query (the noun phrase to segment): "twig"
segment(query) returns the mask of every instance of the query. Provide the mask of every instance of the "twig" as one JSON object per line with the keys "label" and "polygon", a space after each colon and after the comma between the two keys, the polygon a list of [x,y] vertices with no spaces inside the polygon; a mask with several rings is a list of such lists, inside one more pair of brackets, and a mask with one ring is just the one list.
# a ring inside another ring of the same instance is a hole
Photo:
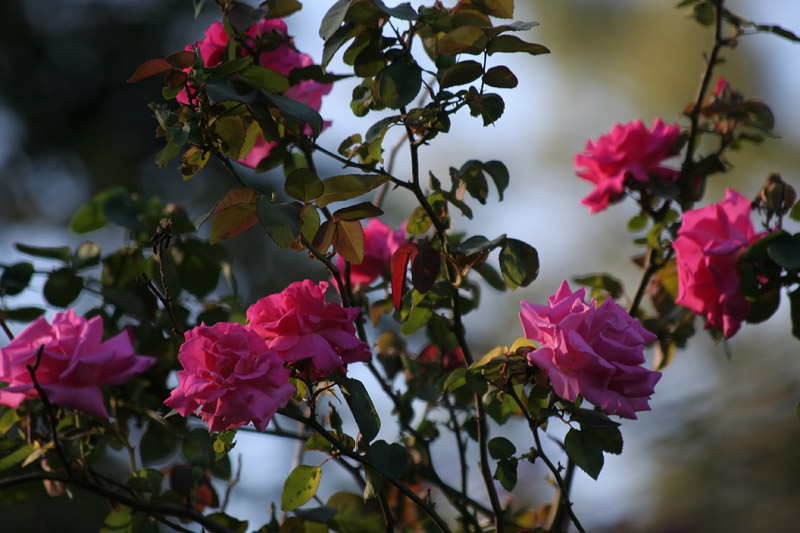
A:
{"label": "twig", "polygon": [[246,188],[252,188],[238,173],[232,164],[228,157],[218,153],[217,151],[213,151],[214,155],[221,161],[223,165],[230,174],[234,177],[241,187]]}
{"label": "twig", "polygon": [[[149,289],[161,303],[167,312],[173,327],[173,333],[178,336],[183,337],[184,333],[178,324],[178,323],[173,311],[170,300],[163,296],[153,284],[146,274],[141,274],[141,276],[137,278],[137,281]],[[164,280],[164,286],[166,291],[167,286]],[[163,265],[160,260],[161,268],[163,271]]]}
{"label": "twig", "polygon": [[14,340],[14,336],[10,329],[8,327],[6,323],[5,318],[2,312],[0,312],[0,326],[3,330],[9,339],[13,341]]}
{"label": "twig", "polygon": [[277,412],[295,420],[302,422],[316,431],[337,449],[339,454],[354,460],[364,466],[372,468],[381,475],[383,479],[394,486],[424,511],[441,531],[445,533],[451,533],[450,529],[440,515],[435,511],[431,505],[426,502],[404,484],[392,477],[384,475],[377,470],[367,458],[356,453],[343,444],[314,418],[308,418],[284,407]]}
{"label": "twig", "polygon": [[224,513],[228,504],[230,500],[230,495],[233,489],[239,482],[242,468],[242,456],[240,453],[237,457],[237,467],[236,472],[232,479],[227,483],[223,499],[220,507],[220,511]]}

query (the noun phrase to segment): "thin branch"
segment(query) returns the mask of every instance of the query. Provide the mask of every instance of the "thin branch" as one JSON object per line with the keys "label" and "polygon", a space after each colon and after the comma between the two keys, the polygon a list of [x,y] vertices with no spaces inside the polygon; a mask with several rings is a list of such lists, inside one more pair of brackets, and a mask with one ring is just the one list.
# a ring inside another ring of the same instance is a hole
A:
{"label": "thin branch", "polygon": [[243,188],[252,188],[238,173],[228,157],[221,154],[214,150],[212,151],[217,158],[221,161],[223,165],[226,169],[235,179]]}
{"label": "thin branch", "polygon": [[324,154],[340,162],[345,166],[359,169],[369,173],[376,173],[385,176],[394,184],[399,187],[406,189],[411,190],[411,185],[407,182],[394,176],[384,169],[354,162],[328,150],[315,143],[313,147]]}
{"label": "thin branch", "polygon": [[[152,282],[146,274],[142,274],[137,279],[137,281],[146,287],[155,295],[167,312],[173,327],[173,333],[178,336],[182,337],[184,333],[180,327],[174,314],[172,307],[171,302],[167,297],[162,295],[158,289],[154,286]],[[165,289],[168,286],[164,283]],[[161,261],[158,262],[162,265]]]}
{"label": "thin branch", "polygon": [[[585,530],[572,509],[572,504],[569,497],[570,486],[560,474],[559,470],[550,460],[544,452],[539,435],[539,425],[514,391],[512,386],[505,390],[517,404],[527,421],[531,432],[533,436],[539,457],[544,461],[554,478],[559,492],[558,499],[561,504],[556,506],[563,508],[569,516],[573,523],[580,533],[585,533]],[[556,526],[555,519],[552,525]],[[570,469],[568,464],[568,473]]]}
{"label": "thin branch", "polygon": [[8,327],[6,323],[5,318],[2,312],[0,312],[0,328],[2,328],[5,333],[9,339],[9,340],[13,341],[14,340],[14,336],[10,329]]}
{"label": "thin branch", "polygon": [[230,500],[230,495],[233,489],[239,482],[242,468],[242,456],[240,453],[237,457],[237,467],[236,472],[232,479],[227,483],[223,499],[220,507],[220,511],[224,513],[228,504]]}
{"label": "thin branch", "polygon": [[337,449],[339,454],[354,460],[366,467],[370,467],[381,475],[384,480],[394,486],[424,511],[441,531],[445,533],[451,533],[450,529],[440,515],[434,510],[432,506],[421,498],[404,484],[393,478],[380,473],[367,458],[356,453],[342,443],[315,419],[305,417],[289,409],[283,408],[278,411],[285,416],[301,422],[312,428],[333,445]]}

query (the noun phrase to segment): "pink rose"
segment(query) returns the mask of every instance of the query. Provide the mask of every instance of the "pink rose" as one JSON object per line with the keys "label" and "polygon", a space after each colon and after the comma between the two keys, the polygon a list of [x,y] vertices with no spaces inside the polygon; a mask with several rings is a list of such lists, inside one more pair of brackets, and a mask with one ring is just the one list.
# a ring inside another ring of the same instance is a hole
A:
{"label": "pink rose", "polygon": [[360,311],[355,307],[342,308],[338,303],[326,303],[324,294],[330,284],[323,281],[318,285],[309,280],[293,283],[280,293],[271,295],[259,300],[248,309],[247,318],[252,329],[266,339],[270,348],[280,353],[284,360],[291,363],[306,362],[311,379],[318,379],[335,372],[346,373],[345,364],[370,359],[371,353],[367,345],[356,337],[354,321]]}
{"label": "pink rose", "polygon": [[187,332],[179,353],[179,359],[184,369],[178,372],[179,384],[164,403],[175,409],[183,416],[189,416],[199,408],[201,417],[209,426],[210,432],[227,430],[252,422],[259,431],[263,431],[278,409],[285,406],[297,389],[289,382],[290,370],[283,368],[283,361],[277,353],[269,349],[265,340],[247,327],[237,323],[221,323],[210,326],[201,325]]}
{"label": "pink rose", "polygon": [[653,178],[674,181],[678,175],[678,171],[660,166],[662,161],[674,155],[669,150],[680,134],[680,127],[676,125],[666,125],[657,117],[652,129],[648,130],[640,119],[632,123],[615,125],[611,132],[598,138],[597,142],[587,141],[584,152],[575,156],[574,161],[578,176],[594,184],[596,189],[580,202],[590,207],[590,212],[595,213],[605,209],[611,203],[619,201],[624,195],[625,187],[633,187],[639,184],[650,184]]}
{"label": "pink rose", "polygon": [[534,305],[522,300],[520,316],[525,336],[537,342],[541,346],[527,355],[530,366],[537,366],[546,373],[556,394],[564,399],[574,402],[579,394],[608,414],[614,414],[627,418],[637,418],[635,412],[650,409],[648,402],[662,374],[642,367],[645,362],[642,350],[657,337],[648,331],[611,299],[607,299],[598,307],[595,300],[585,304],[585,287],[573,293],[565,280],[554,295],[548,299],[549,305]]}
{"label": "pink rose", "polygon": [[[359,264],[351,264],[351,284],[369,284],[385,272],[390,269],[391,258],[393,254],[400,246],[406,242],[405,235],[405,223],[396,231],[376,218],[371,218],[364,227],[365,241],[364,260]],[[340,271],[344,272],[345,260],[338,256],[336,264]]]}
{"label": "pink rose", "polygon": [[10,385],[0,390],[0,403],[17,409],[23,400],[33,400],[39,398],[26,365],[34,366],[39,350],[44,346],[36,373],[36,380],[52,404],[72,407],[104,419],[109,419],[100,385],[118,385],[145,371],[155,363],[155,358],[135,354],[129,333],[125,331],[103,342],[103,321],[99,315],[88,320],[69,309],[62,313],[56,313],[50,325],[44,317],[39,317],[6,346],[0,349],[0,380]]}
{"label": "pink rose", "polygon": [[[283,19],[266,19],[252,25],[245,33],[249,38],[246,43],[250,49],[258,50],[256,64],[276,71],[287,77],[294,68],[310,66],[314,62],[309,56],[299,53],[291,47],[293,40],[287,38],[287,44],[282,44],[270,50],[259,50],[259,38],[275,33],[287,36],[287,27]],[[211,67],[221,63],[227,56],[228,36],[222,23],[214,22],[205,32],[205,39],[196,43],[206,66]],[[305,80],[291,87],[284,95],[309,106],[318,111],[321,106],[322,97],[330,92],[333,84],[322,84],[312,80]],[[259,134],[252,150],[239,162],[254,169],[262,159],[268,156],[271,150],[277,143],[267,141]],[[176,98],[178,102],[185,105],[189,103],[187,92],[183,89]],[[194,45],[187,45],[186,49],[192,51]],[[311,133],[310,127],[306,126],[306,135]],[[248,52],[242,51],[243,57]]]}
{"label": "pink rose", "polygon": [[734,190],[728,189],[724,202],[685,212],[678,235],[673,244],[677,264],[679,287],[677,303],[705,316],[707,329],[722,329],[725,338],[729,338],[739,330],[741,323],[749,314],[749,304],[740,290],[740,278],[737,268],[739,259],[749,246],[764,234],[756,234],[750,218],[751,202]]}

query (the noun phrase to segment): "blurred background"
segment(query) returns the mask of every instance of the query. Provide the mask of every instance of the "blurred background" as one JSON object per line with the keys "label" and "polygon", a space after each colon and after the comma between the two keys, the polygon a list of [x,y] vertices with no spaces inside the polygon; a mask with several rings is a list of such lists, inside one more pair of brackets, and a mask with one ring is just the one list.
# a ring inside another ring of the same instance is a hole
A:
{"label": "blurred background", "polygon": [[[624,225],[637,209],[631,200],[593,216],[578,202],[592,187],[575,177],[572,156],[615,124],[641,119],[648,125],[657,117],[685,125],[680,112],[693,100],[713,33],[689,19],[673,0],[519,0],[515,19],[541,22],[522,38],[549,46],[551,55],[534,57],[522,54],[491,57],[490,65],[506,64],[519,76],[519,88],[505,92],[506,114],[488,129],[465,112],[454,119],[451,134],[438,137],[422,151],[422,168],[442,177],[469,159],[505,161],[513,179],[502,204],[491,198],[486,208],[474,205],[475,219],[454,218],[455,229],[493,237],[505,232],[538,248],[542,266],[539,279],[526,289],[500,295],[486,287],[482,308],[468,319],[466,328],[477,353],[522,335],[517,318],[520,298],[542,304],[563,279],[591,272],[612,272],[633,292],[640,274],[630,258],[639,253]],[[205,213],[235,183],[214,160],[194,179],[184,183],[175,164],[160,170],[153,161],[162,144],[147,104],[160,99],[160,76],[133,85],[124,82],[145,59],[164,56],[200,39],[219,14],[211,1],[196,20],[189,0],[43,0],[28,2],[0,2],[0,263],[23,260],[12,243],[73,246],[89,238],[110,251],[124,242],[122,230],[106,229],[87,236],[71,235],[66,228],[73,213],[96,192],[115,185],[186,206],[192,218]],[[578,471],[573,492],[577,514],[589,531],[671,532],[796,531],[800,483],[800,424],[794,409],[800,397],[800,342],[791,335],[786,296],[778,313],[762,326],[746,326],[727,344],[731,359],[701,331],[665,371],[651,403],[653,410],[621,425],[626,447],[622,456],[608,456],[598,482]],[[769,172],[780,172],[786,181],[800,188],[800,46],[772,35],[744,37],[717,71],[748,98],[763,100],[775,112],[777,138],[729,154],[734,170],[710,178],[705,203],[720,201],[730,186],[753,198]],[[241,432],[233,455],[243,455],[244,473],[227,511],[257,527],[269,520],[270,502],[276,502],[295,450],[291,442]],[[247,303],[305,277],[324,279],[324,272],[302,254],[277,249],[258,229],[226,242]],[[85,510],[63,498],[43,501],[43,493],[13,505],[20,531],[97,530],[108,510],[104,503],[87,497]],[[348,106],[355,80],[343,80],[323,102],[322,116],[333,123],[318,141],[333,150],[344,137],[366,130],[380,115],[354,119]],[[800,4],[796,0],[728,1],[726,6],[747,18],[800,32]],[[300,50],[320,60],[322,44],[316,32],[329,0],[306,0],[304,10],[286,20]],[[521,505],[539,506],[552,498],[542,469],[524,465],[520,471]],[[400,190],[385,203],[385,222],[398,225],[414,207]],[[270,173],[256,175],[242,167],[245,178],[263,191],[281,189],[283,176]],[[323,477],[323,500],[347,480],[332,466]],[[383,438],[394,439],[389,405],[380,405]],[[338,165],[320,156],[316,160],[322,176],[338,173]],[[456,475],[443,443],[440,471]],[[395,173],[402,178],[409,168],[401,150]],[[512,426],[517,444],[525,442],[526,432]],[[354,365],[353,373],[368,382],[368,373]],[[345,68],[336,58],[329,70],[342,73]],[[77,301],[77,309],[92,307],[92,302]],[[477,479],[471,495],[482,494]],[[40,302],[33,290],[25,297]]]}

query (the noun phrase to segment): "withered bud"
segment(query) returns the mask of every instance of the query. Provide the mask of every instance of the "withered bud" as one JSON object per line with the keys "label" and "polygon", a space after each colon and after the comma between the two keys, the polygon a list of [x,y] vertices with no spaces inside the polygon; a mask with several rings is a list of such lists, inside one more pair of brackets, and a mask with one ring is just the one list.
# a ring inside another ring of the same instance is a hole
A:
{"label": "withered bud", "polygon": [[779,173],[772,173],[768,177],[758,196],[755,203],[764,205],[768,211],[776,214],[780,216],[789,211],[794,204],[797,198],[795,190],[792,186],[783,181]]}

